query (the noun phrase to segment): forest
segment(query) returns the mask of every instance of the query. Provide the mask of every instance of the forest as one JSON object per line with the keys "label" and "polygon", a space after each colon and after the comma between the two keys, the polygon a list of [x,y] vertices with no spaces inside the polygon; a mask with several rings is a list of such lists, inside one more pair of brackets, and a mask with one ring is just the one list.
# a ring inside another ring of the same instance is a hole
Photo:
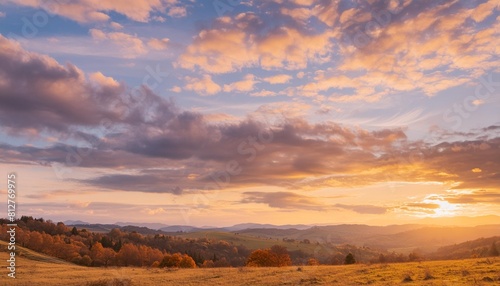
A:
{"label": "forest", "polygon": [[[383,263],[417,261],[428,259],[453,259],[498,256],[498,236],[444,247],[432,254],[424,256],[416,250],[406,255],[399,253],[365,247],[359,247],[350,244],[322,246],[329,251],[319,251],[312,254],[300,250],[288,251],[285,246],[278,244],[266,249],[250,249],[246,246],[222,240],[203,238],[184,238],[173,235],[160,234],[148,229],[146,235],[135,231],[124,231],[130,227],[115,228],[106,233],[89,231],[83,228],[79,229],[57,222],[29,216],[24,216],[17,220],[16,243],[21,246],[83,266],[99,267],[116,266],[173,267],[182,268],[209,267],[276,266],[301,265],[335,265],[359,263]],[[7,231],[9,221],[2,219],[0,223],[0,239],[5,241],[9,239]],[[307,241],[299,243],[312,243]]]}

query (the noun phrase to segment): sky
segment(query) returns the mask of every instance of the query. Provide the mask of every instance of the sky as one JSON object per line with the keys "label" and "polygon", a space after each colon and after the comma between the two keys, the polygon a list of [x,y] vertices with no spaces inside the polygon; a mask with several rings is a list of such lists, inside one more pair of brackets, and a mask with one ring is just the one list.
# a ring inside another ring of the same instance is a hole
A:
{"label": "sky", "polygon": [[[75,220],[105,223],[124,222],[153,222],[171,225],[226,226],[240,223],[305,224],[367,223],[380,225],[410,223],[424,219],[500,215],[500,0],[465,1],[395,0],[348,1],[302,0],[217,0],[213,1],[149,0],[127,2],[108,0],[0,0],[0,170],[5,179],[0,184],[0,192],[6,200],[8,174],[16,173],[18,215],[29,215],[58,221]],[[6,214],[6,204],[0,204],[0,211]]]}

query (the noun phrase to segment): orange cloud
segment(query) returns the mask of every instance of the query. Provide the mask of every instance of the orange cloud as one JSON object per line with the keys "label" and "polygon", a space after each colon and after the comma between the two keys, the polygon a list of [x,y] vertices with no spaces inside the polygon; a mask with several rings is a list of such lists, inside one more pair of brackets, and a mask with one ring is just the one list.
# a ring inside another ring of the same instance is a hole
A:
{"label": "orange cloud", "polygon": [[231,83],[231,84],[224,85],[223,89],[225,93],[226,92],[230,92],[234,91],[239,92],[249,92],[253,90],[254,89],[254,85],[258,82],[253,74],[247,74],[244,78],[243,80]]}
{"label": "orange cloud", "polygon": [[124,57],[129,58],[134,58],[140,55],[147,53],[147,49],[144,44],[142,40],[136,36],[120,32],[110,32],[108,33],[98,29],[90,29],[89,33],[92,37],[94,39],[99,42],[108,41],[119,48],[123,54]]}
{"label": "orange cloud", "polygon": [[153,38],[148,41],[148,46],[156,50],[166,50],[170,41],[168,38],[159,39]]}
{"label": "orange cloud", "polygon": [[220,92],[222,87],[213,81],[210,75],[203,75],[202,78],[197,78],[189,77],[189,76],[185,78],[186,82],[187,82],[184,88],[186,90],[188,90],[193,91],[201,95],[213,95]]}
{"label": "orange cloud", "polygon": [[309,62],[323,63],[328,60],[327,55],[333,45],[330,43],[331,33],[327,32],[315,35],[310,35],[288,27],[282,27],[271,31],[262,36],[250,28],[253,22],[260,21],[251,13],[243,13],[234,18],[224,17],[218,20],[216,28],[201,31],[194,41],[180,57],[176,65],[188,69],[198,68],[211,73],[224,73],[233,72],[246,67],[259,66],[264,69],[274,69],[278,68],[293,69],[306,68]]}
{"label": "orange cloud", "polygon": [[288,83],[293,77],[289,75],[285,74],[279,74],[277,75],[276,75],[264,78],[263,81],[264,81],[271,84],[281,84]]}
{"label": "orange cloud", "polygon": [[173,6],[178,1],[147,0],[130,2],[125,5],[119,1],[109,0],[77,0],[68,2],[56,1],[50,2],[42,0],[22,0],[18,1],[9,0],[13,4],[45,9],[50,12],[82,23],[107,21],[110,17],[105,12],[112,11],[124,15],[130,19],[140,22],[148,22],[151,12],[162,11],[164,8]]}

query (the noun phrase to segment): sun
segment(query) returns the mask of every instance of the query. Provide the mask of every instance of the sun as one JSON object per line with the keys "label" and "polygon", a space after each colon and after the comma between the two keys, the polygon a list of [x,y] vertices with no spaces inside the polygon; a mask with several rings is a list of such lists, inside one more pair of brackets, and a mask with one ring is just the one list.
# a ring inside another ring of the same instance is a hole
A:
{"label": "sun", "polygon": [[444,200],[429,200],[428,203],[432,203],[440,206],[434,210],[435,214],[431,216],[438,217],[448,217],[457,215],[458,205],[449,203],[448,201]]}

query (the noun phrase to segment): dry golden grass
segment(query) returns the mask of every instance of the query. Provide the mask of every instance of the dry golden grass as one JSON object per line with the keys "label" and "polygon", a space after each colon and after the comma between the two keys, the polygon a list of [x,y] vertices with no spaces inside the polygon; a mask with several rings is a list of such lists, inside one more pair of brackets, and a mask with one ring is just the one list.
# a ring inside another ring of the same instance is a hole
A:
{"label": "dry golden grass", "polygon": [[[17,257],[17,268],[16,279],[7,278],[7,269],[4,267],[0,279],[0,285],[84,285],[95,286],[108,285],[121,286],[132,285],[136,286],[179,285],[351,285],[500,285],[500,259],[474,259],[455,261],[436,261],[381,265],[315,266],[290,267],[276,268],[224,268],[202,269],[176,269],[172,270],[152,268],[90,268],[41,259],[33,260],[34,256],[28,257]],[[0,251],[0,261],[5,261],[8,257],[7,253]],[[405,278],[411,277],[411,282],[402,282]],[[6,262],[1,263],[5,266]]]}

